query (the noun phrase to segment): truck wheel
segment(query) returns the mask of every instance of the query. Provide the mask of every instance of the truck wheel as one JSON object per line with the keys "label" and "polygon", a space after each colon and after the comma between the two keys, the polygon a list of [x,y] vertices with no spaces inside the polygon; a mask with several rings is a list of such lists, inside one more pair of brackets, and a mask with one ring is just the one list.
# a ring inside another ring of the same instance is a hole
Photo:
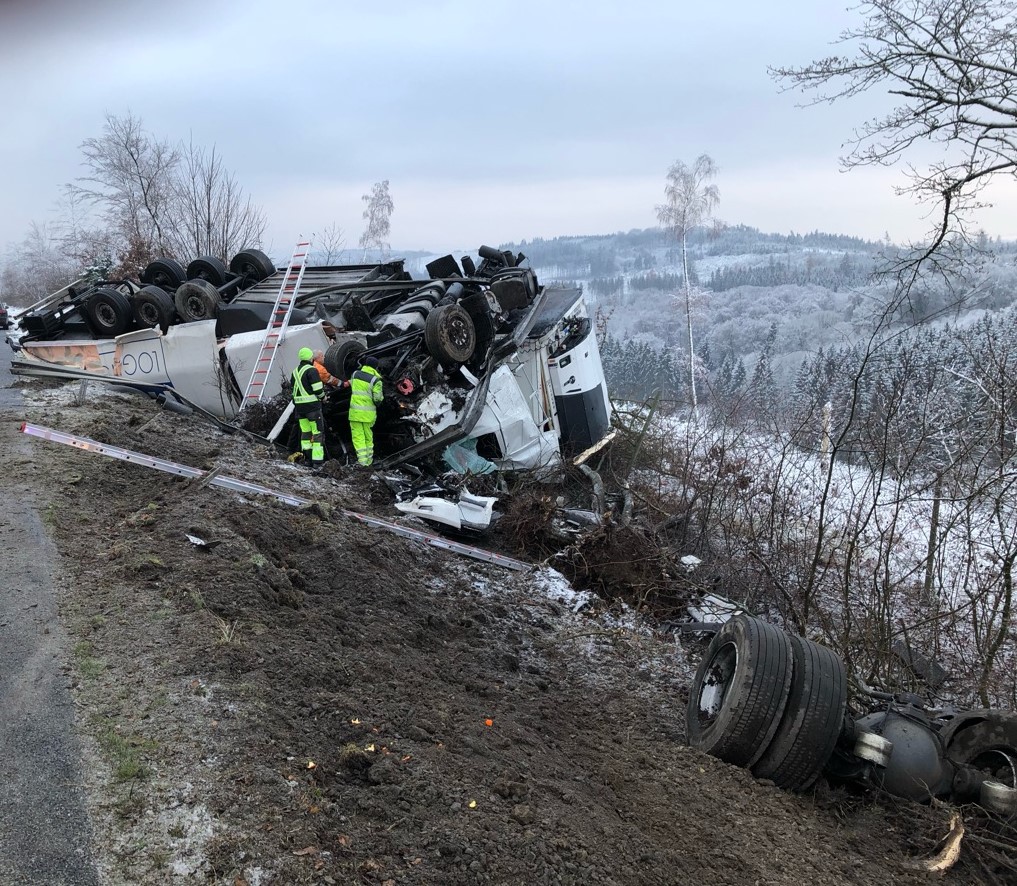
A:
{"label": "truck wheel", "polygon": [[1017,787],[1017,714],[1005,710],[981,709],[959,715],[941,731],[940,736],[944,744],[946,757],[957,764],[973,766],[1009,787]]}
{"label": "truck wheel", "polygon": [[763,755],[778,727],[789,696],[793,671],[791,641],[786,633],[758,619],[745,615],[737,615],[724,624],[711,640],[697,671],[690,694],[686,719],[689,744],[733,765],[751,767]]}
{"label": "truck wheel", "polygon": [[229,270],[234,274],[243,278],[242,288],[247,288],[273,275],[276,271],[274,264],[270,258],[262,251],[255,249],[246,249],[236,254],[229,263]]}
{"label": "truck wheel", "polygon": [[802,791],[809,787],[820,774],[831,754],[841,731],[847,699],[847,678],[843,662],[832,650],[803,638],[792,636],[793,670],[790,694],[784,714],[769,746],[751,770],[755,776],[772,780],[777,786],[794,791]]}
{"label": "truck wheel", "polygon": [[127,296],[116,290],[109,288],[100,288],[87,298],[84,308],[87,319],[92,323],[99,337],[114,337],[123,333],[129,328],[132,318],[131,306]]}
{"label": "truck wheel", "polygon": [[208,281],[215,287],[224,286],[227,280],[227,269],[225,263],[215,256],[202,256],[195,259],[188,264],[186,271],[186,280],[200,279]]}
{"label": "truck wheel", "polygon": [[427,350],[438,362],[446,364],[467,362],[476,350],[476,332],[472,318],[459,304],[437,306],[428,313],[425,324],[424,336]]}
{"label": "truck wheel", "polygon": [[487,355],[488,347],[493,340],[497,330],[485,294],[481,292],[468,295],[459,302],[460,306],[469,314],[474,325],[477,339],[477,345],[474,356],[474,362],[482,361]]}
{"label": "truck wheel", "polygon": [[157,259],[148,264],[140,276],[141,282],[148,285],[155,285],[172,292],[187,279],[184,269],[178,262],[172,259]]}
{"label": "truck wheel", "polygon": [[202,320],[215,319],[221,299],[217,289],[211,282],[201,279],[193,279],[182,284],[177,288],[174,298],[176,308],[180,318],[186,322]]}
{"label": "truck wheel", "polygon": [[348,380],[352,374],[359,366],[358,358],[366,350],[366,346],[359,340],[349,336],[337,336],[335,341],[324,353],[323,363],[332,375],[343,380]]}
{"label": "truck wheel", "polygon": [[173,298],[158,286],[150,285],[144,287],[130,298],[135,323],[140,327],[160,328],[164,334],[176,319],[177,314]]}

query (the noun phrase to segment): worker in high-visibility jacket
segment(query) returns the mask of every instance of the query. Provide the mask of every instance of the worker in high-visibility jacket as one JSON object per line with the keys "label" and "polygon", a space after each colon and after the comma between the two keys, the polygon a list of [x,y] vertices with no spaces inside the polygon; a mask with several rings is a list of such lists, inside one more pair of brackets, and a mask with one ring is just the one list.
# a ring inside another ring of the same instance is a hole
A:
{"label": "worker in high-visibility jacket", "polygon": [[373,428],[377,415],[376,406],[383,401],[383,383],[376,358],[369,356],[362,361],[360,368],[353,373],[349,381],[351,395],[349,414],[352,440],[359,464],[363,466],[370,466],[373,461]]}
{"label": "worker in high-visibility jacket", "polygon": [[324,460],[324,447],[323,443],[324,423],[321,402],[324,396],[324,386],[314,363],[314,353],[310,348],[304,347],[298,351],[299,364],[292,373],[292,398],[295,414],[299,421],[301,451],[305,460],[309,460],[312,466],[321,465]]}

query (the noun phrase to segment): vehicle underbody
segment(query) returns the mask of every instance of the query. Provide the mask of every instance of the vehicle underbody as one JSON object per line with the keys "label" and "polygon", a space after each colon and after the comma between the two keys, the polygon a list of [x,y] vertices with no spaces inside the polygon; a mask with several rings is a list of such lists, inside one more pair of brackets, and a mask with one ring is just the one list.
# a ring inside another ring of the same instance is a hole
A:
{"label": "vehicle underbody", "polygon": [[991,709],[959,710],[928,705],[915,693],[884,693],[856,681],[856,691],[849,696],[849,675],[842,660],[831,650],[811,640],[788,633],[741,612],[724,623],[707,627],[715,632],[703,656],[690,693],[687,715],[689,742],[704,751],[792,791],[805,791],[820,777],[872,787],[913,801],[947,800],[956,804],[976,803],[993,813],[1009,816],[1017,814],[1017,713]]}

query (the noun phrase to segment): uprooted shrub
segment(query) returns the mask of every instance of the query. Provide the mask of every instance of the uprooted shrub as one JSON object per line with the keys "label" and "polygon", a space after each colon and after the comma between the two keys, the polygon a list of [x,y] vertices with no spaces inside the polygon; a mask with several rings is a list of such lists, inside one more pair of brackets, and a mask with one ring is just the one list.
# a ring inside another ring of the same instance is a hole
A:
{"label": "uprooted shrub", "polygon": [[604,514],[600,523],[583,528],[566,528],[558,502],[558,490],[536,488],[518,492],[512,499],[498,526],[516,553],[546,562],[563,573],[577,589],[591,590],[607,602],[621,602],[664,619],[683,613],[691,597],[699,591],[689,580],[678,556],[671,550],[661,546],[651,531],[639,526],[622,526],[617,524],[610,513]]}
{"label": "uprooted shrub", "polygon": [[574,586],[592,591],[607,601],[620,601],[662,619],[668,619],[685,614],[688,603],[700,591],[685,577],[683,568],[673,553],[659,545],[653,537],[640,528],[607,524],[582,535],[551,558],[549,562],[570,579]]}
{"label": "uprooted shrub", "polygon": [[268,400],[251,402],[245,405],[239,416],[238,424],[242,429],[263,437],[269,434],[282,414],[289,402],[289,397],[285,392]]}

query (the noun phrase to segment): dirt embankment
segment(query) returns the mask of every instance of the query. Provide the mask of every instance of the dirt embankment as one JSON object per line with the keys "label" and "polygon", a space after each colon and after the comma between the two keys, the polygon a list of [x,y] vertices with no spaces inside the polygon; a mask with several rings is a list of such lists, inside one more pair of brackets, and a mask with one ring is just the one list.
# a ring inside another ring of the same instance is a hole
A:
{"label": "dirt embankment", "polygon": [[[373,488],[369,475],[340,479],[314,475],[188,418],[157,413],[147,400],[96,389],[78,406],[72,389],[32,385],[26,415],[42,424],[315,498],[320,504],[298,509],[270,499],[241,496],[68,447],[36,441],[31,464],[52,505],[52,530],[66,578],[62,615],[74,638],[78,724],[87,747],[95,849],[105,883],[160,884],[179,881],[231,884],[358,883],[399,884],[852,884],[929,882],[903,865],[905,856],[930,851],[941,812],[911,809],[905,816],[875,802],[851,800],[824,787],[799,798],[754,781],[749,774],[684,747],[684,704],[697,652],[644,625],[584,606],[552,571],[521,575],[457,557],[366,528],[336,515],[336,507],[364,508]],[[978,882],[963,864],[940,882]]]}

